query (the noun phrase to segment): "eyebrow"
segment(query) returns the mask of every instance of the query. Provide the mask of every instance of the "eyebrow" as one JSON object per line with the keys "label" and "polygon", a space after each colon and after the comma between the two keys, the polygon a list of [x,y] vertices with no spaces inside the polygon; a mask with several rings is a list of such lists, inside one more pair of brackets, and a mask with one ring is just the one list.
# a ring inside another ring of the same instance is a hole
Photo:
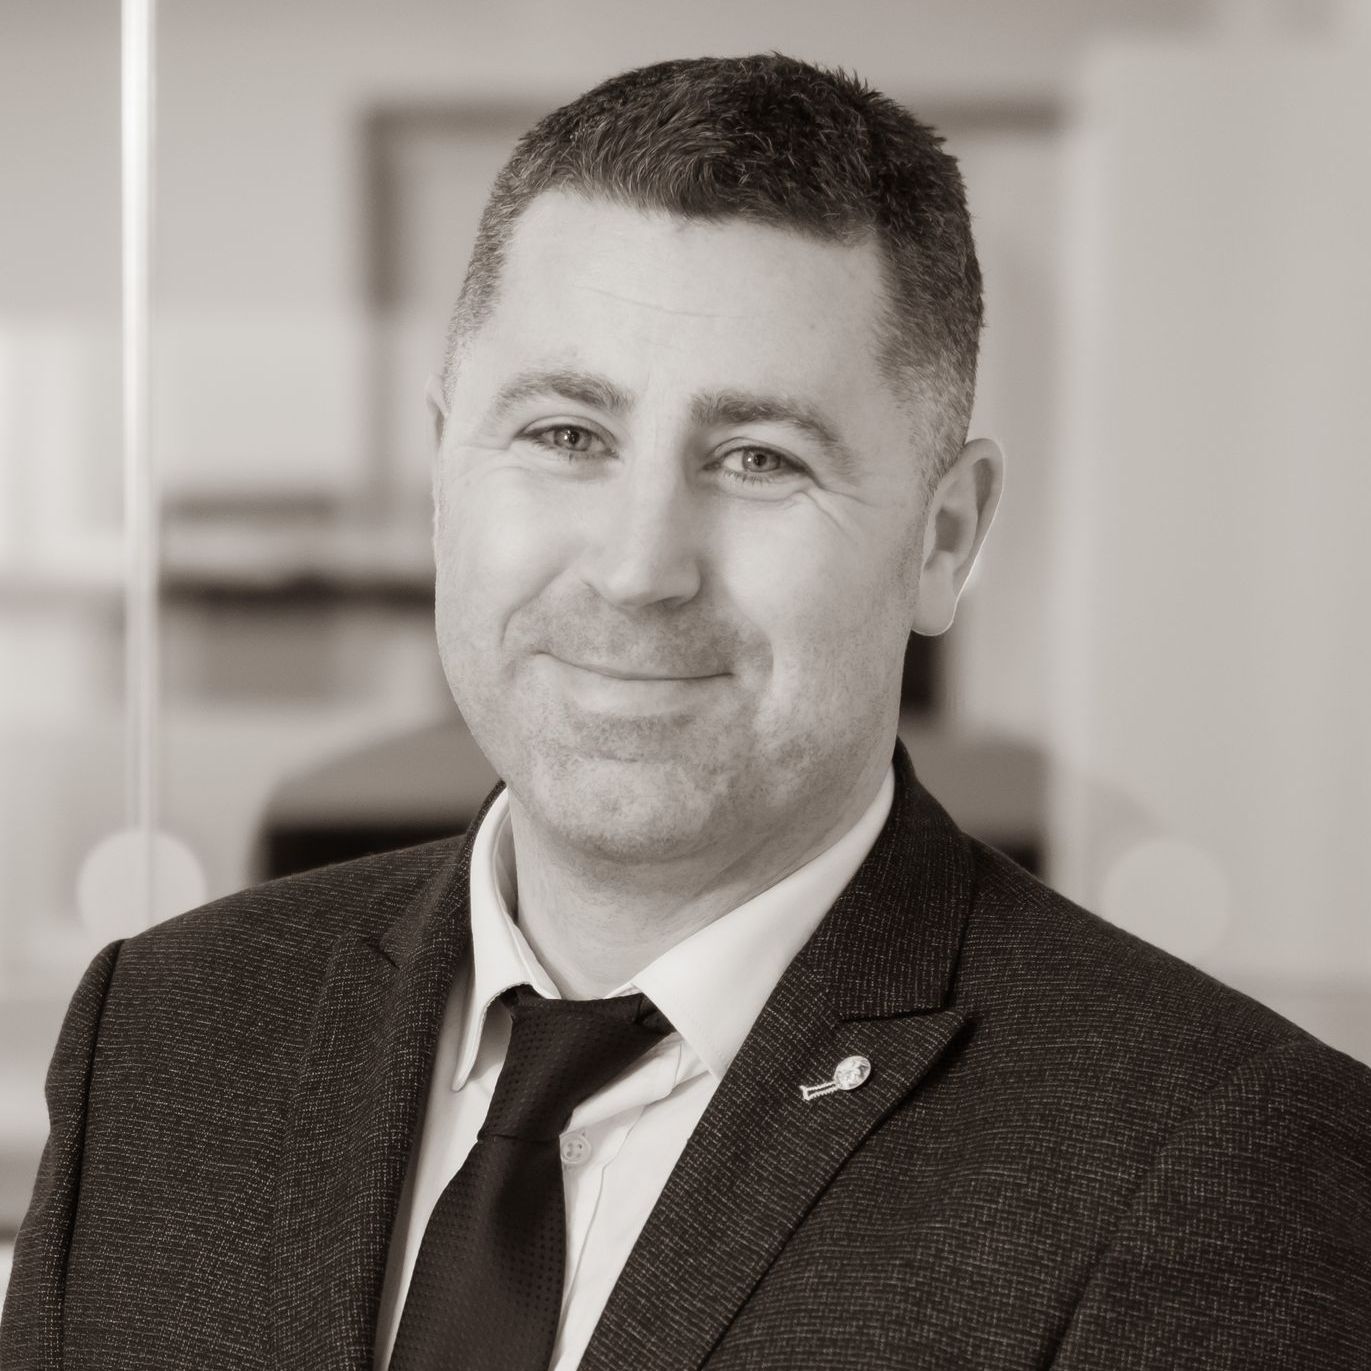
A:
{"label": "eyebrow", "polygon": [[[783,424],[805,433],[822,448],[838,475],[850,478],[859,466],[851,449],[845,445],[817,408],[794,397],[735,389],[725,389],[695,395],[690,406],[691,421],[699,427],[712,428],[760,423]],[[525,400],[552,395],[623,418],[634,408],[634,395],[598,373],[562,368],[520,372],[500,387],[485,420],[494,425]]]}
{"label": "eyebrow", "polygon": [[633,396],[604,377],[597,374],[570,369],[553,369],[521,372],[500,387],[487,417],[487,422],[494,423],[505,417],[511,409],[527,399],[553,395],[618,416],[624,416],[633,407]]}
{"label": "eyebrow", "polygon": [[741,426],[754,423],[779,423],[800,430],[817,442],[840,476],[852,476],[857,466],[854,454],[841,440],[816,407],[791,397],[728,389],[696,396],[691,405],[691,419],[701,427]]}

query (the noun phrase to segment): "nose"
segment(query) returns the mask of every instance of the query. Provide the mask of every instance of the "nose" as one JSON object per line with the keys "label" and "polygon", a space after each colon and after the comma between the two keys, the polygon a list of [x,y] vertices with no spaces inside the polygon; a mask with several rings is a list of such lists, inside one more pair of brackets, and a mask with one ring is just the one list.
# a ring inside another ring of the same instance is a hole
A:
{"label": "nose", "polygon": [[687,603],[701,587],[701,553],[697,510],[685,477],[676,463],[645,461],[629,465],[616,481],[606,482],[599,493],[597,517],[589,530],[582,560],[583,579],[606,601],[625,609],[669,602]]}

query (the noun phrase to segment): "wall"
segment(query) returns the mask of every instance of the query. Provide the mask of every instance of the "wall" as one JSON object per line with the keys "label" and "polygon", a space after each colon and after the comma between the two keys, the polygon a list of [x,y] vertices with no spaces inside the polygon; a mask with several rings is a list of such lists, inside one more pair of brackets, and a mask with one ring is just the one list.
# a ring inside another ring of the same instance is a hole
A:
{"label": "wall", "polygon": [[1371,395],[1364,378],[1371,351],[1371,42],[1316,39],[1280,47],[1258,35],[1203,44],[1157,43],[1099,52],[1083,74],[1066,241],[1072,254],[1070,340],[1064,363],[1064,447],[1053,497],[1060,532],[1053,588],[1053,753],[1059,764],[1054,842],[1056,883],[1094,907],[1274,1003],[1360,1055],[1371,1057],[1371,901],[1358,857],[1371,823],[1371,623],[1368,619]]}

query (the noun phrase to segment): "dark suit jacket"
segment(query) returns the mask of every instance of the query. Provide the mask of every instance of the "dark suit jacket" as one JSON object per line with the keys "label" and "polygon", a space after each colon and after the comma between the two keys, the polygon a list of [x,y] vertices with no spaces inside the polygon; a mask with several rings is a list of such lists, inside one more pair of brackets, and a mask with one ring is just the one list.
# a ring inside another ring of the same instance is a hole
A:
{"label": "dark suit jacket", "polygon": [[[595,1371],[771,1368],[1343,1368],[1371,1366],[1371,1073],[1245,997],[1076,908],[961,832],[917,783],[901,750],[893,812],[871,855],[776,989],[685,1149],[620,1278],[581,1365]],[[369,1365],[389,1236],[420,1114],[447,987],[468,952],[467,847],[456,839],[286,879],[223,900],[103,951],[77,990],[49,1076],[52,1133],[17,1250],[0,1351],[3,1368],[359,1368]],[[874,1064],[863,1087],[803,1102],[799,1085],[824,1081],[840,1059],[859,1052]]]}

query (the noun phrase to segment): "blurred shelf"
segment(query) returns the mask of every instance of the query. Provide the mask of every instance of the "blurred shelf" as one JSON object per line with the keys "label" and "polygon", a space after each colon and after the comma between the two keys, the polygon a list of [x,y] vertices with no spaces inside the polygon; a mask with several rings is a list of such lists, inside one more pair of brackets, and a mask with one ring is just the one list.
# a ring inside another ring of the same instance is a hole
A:
{"label": "blurred shelf", "polygon": [[[261,518],[169,520],[161,535],[160,589],[164,599],[180,602],[366,601],[408,608],[432,603],[434,573],[428,525],[414,520],[373,521],[281,517]],[[0,553],[0,595],[14,601],[66,598],[99,601],[118,600],[125,588],[126,548],[119,533],[92,532],[68,535]]]}

